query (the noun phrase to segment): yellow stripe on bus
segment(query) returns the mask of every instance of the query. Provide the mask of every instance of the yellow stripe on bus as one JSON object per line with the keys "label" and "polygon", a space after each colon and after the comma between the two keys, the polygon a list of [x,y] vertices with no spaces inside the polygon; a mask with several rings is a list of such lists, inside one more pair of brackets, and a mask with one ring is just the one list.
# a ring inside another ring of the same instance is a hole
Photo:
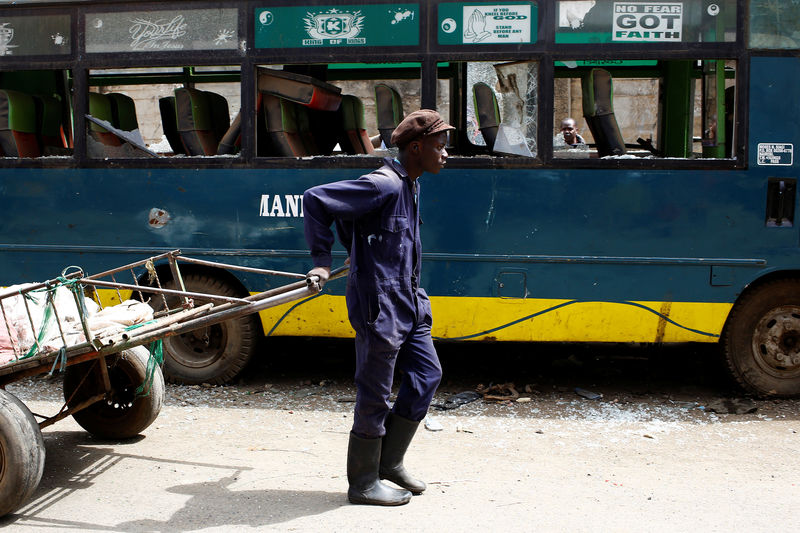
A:
{"label": "yellow stripe on bus", "polygon": [[101,304],[104,308],[110,306],[116,305],[131,298],[133,294],[131,290],[120,290],[118,291],[114,289],[97,289],[97,293]]}
{"label": "yellow stripe on bus", "polygon": [[[632,342],[717,342],[732,305],[727,303],[679,302],[615,302],[533,299],[474,298],[466,297],[433,297],[432,304],[434,318],[433,337],[447,339],[517,341]],[[348,322],[344,296],[321,296],[268,309],[260,313],[265,333],[273,335],[351,337],[355,334]]]}

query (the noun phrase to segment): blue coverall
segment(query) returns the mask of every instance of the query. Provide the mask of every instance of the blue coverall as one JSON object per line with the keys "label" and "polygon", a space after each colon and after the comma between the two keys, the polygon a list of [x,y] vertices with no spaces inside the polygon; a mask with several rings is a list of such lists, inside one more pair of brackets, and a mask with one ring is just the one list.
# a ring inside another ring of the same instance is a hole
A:
{"label": "blue coverall", "polygon": [[424,418],[442,375],[440,363],[431,338],[432,315],[428,295],[419,285],[421,253],[418,185],[397,160],[386,158],[382,167],[360,178],[316,186],[306,191],[303,200],[306,239],[310,249],[314,266],[330,267],[334,236],[331,227],[334,222],[341,242],[350,255],[350,269],[346,291],[346,300],[350,322],[356,333],[356,402],[352,432],[362,438],[378,438],[385,434],[384,421],[389,411],[389,403],[395,367],[402,373],[402,380],[393,409],[394,414],[416,422]]}

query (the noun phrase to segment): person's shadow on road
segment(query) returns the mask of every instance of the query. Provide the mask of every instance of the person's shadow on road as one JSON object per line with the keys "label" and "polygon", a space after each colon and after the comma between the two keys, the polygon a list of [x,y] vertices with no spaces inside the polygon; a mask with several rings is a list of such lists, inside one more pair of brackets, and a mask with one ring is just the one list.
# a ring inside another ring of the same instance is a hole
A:
{"label": "person's shadow on road", "polygon": [[[75,528],[85,531],[153,531],[178,532],[229,526],[265,526],[323,513],[344,506],[347,500],[341,492],[289,490],[233,490],[229,487],[237,481],[243,470],[242,466],[215,464],[179,459],[169,459],[122,453],[117,449],[106,447],[107,441],[94,438],[82,432],[56,431],[46,433],[45,440],[47,451],[45,474],[32,499],[16,512],[0,519],[0,528],[13,524],[24,526],[59,528]],[[195,466],[229,470],[232,474],[215,481],[178,485],[165,489],[170,493],[192,496],[167,520],[143,519],[112,525],[75,520],[68,517],[51,518],[43,516],[48,509],[77,492],[91,488],[97,477],[112,470],[122,462],[131,460]]]}
{"label": "person's shadow on road", "polygon": [[230,490],[229,486],[237,480],[238,472],[216,481],[179,485],[166,489],[172,493],[192,496],[187,502],[166,521],[144,519],[118,524],[115,528],[120,531],[152,531],[177,532],[225,526],[246,526],[257,527],[286,522],[302,517],[321,514],[345,505],[343,494],[318,491],[274,490],[262,490],[244,491]]}

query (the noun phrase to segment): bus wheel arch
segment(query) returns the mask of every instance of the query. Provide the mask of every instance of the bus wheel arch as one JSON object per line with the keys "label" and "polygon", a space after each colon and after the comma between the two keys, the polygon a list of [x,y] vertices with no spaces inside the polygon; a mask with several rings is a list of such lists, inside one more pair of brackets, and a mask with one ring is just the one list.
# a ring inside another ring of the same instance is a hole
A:
{"label": "bus wheel arch", "polygon": [[[242,371],[258,349],[259,341],[263,336],[263,328],[257,314],[240,317],[180,335],[164,338],[164,373],[167,380],[174,383],[191,384],[222,384],[230,381]],[[229,272],[224,270],[192,265],[181,265],[181,274],[187,291],[245,298],[249,294],[241,282]],[[167,267],[158,272],[162,287],[173,289],[178,288]],[[160,295],[151,295],[150,305],[156,310],[163,309],[164,304]],[[177,297],[168,297],[168,302],[171,308],[177,305]],[[145,274],[140,283],[148,284]],[[204,301],[196,300],[194,305],[201,305]]]}
{"label": "bus wheel arch", "polygon": [[744,390],[762,397],[791,397],[800,396],[800,276],[796,273],[776,273],[755,281],[741,294],[730,313],[721,337],[721,343],[726,364],[733,378]]}

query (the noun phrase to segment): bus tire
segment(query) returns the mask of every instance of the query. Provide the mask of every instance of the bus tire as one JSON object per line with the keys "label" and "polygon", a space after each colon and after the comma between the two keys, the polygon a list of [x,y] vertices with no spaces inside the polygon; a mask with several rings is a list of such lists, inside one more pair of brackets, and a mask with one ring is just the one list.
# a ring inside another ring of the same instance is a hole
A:
{"label": "bus tire", "polygon": [[44,468],[45,458],[45,447],[39,426],[32,414],[23,403],[7,391],[0,389],[0,518],[14,511],[30,498],[40,482]]}
{"label": "bus tire", "polygon": [[800,395],[800,279],[783,279],[766,283],[743,296],[733,309],[723,334],[723,348],[728,367],[735,380],[747,391],[759,396],[788,397]]}
{"label": "bus tire", "polygon": [[[258,326],[257,315],[248,315],[164,339],[164,373],[169,382],[185,384],[223,384],[233,379],[244,369],[256,350]],[[242,297],[241,292],[225,281],[213,276],[191,273],[184,276],[184,284],[187,291],[236,297]],[[166,298],[171,309],[178,305],[177,297]],[[205,303],[202,299],[195,299],[196,307]],[[156,297],[152,301],[157,305],[162,304],[160,298]]]}
{"label": "bus tire", "polygon": [[[73,414],[74,420],[89,433],[98,437],[110,439],[125,439],[135,437],[151,425],[158,415],[163,404],[165,393],[164,375],[158,365],[153,368],[152,381],[148,386],[148,362],[150,358],[149,350],[141,345],[121,352],[119,355],[107,357],[108,371],[112,389],[109,397]],[[103,391],[102,381],[94,365],[103,364],[102,359],[69,366],[65,372],[63,390],[65,399],[71,407]],[[144,383],[145,389],[137,395],[137,389]]]}

